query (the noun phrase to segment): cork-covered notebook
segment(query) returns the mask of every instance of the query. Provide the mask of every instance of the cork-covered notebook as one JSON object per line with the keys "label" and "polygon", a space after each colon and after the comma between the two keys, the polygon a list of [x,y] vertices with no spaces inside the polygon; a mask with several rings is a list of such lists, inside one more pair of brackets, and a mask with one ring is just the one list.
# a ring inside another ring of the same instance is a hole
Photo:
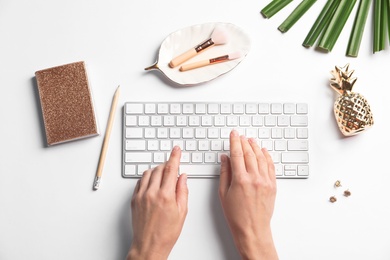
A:
{"label": "cork-covered notebook", "polygon": [[40,100],[47,142],[49,146],[61,143],[79,139],[98,135],[98,127],[92,97],[90,86],[88,79],[85,63],[81,61],[51,68],[40,70],[35,72]]}

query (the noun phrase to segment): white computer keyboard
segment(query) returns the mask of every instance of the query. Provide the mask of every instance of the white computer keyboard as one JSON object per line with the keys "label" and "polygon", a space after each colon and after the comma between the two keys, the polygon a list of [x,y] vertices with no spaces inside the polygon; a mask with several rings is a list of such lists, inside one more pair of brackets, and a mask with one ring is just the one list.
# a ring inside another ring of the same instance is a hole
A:
{"label": "white computer keyboard", "polygon": [[308,178],[309,174],[308,107],[306,103],[221,103],[189,102],[128,102],[124,104],[123,117],[123,178],[140,178],[144,171],[160,164],[169,159],[171,149],[176,145],[180,146],[182,150],[180,172],[185,172],[190,177],[214,177],[219,175],[221,154],[229,154],[229,135],[232,129],[236,129],[241,135],[256,138],[260,147],[266,147],[272,156],[275,166],[277,178]]}

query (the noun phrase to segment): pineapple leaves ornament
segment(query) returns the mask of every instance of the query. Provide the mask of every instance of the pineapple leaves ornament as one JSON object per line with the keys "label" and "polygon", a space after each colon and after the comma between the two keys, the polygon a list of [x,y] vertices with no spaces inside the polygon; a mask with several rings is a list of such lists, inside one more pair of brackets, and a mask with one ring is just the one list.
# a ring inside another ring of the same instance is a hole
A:
{"label": "pineapple leaves ornament", "polygon": [[343,67],[335,66],[335,70],[331,71],[333,77],[330,81],[330,86],[340,95],[334,103],[334,114],[339,128],[344,136],[351,136],[359,133],[372,126],[374,122],[372,113],[368,102],[361,94],[351,91],[358,78],[351,78],[355,70],[349,70],[349,63]]}

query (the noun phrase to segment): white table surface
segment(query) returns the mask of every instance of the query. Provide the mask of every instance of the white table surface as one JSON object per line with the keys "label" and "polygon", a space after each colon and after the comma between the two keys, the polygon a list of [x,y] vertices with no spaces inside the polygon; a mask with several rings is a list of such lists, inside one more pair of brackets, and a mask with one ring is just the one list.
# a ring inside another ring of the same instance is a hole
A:
{"label": "white table surface", "polygon": [[[0,4],[0,156],[0,260],[29,259],[124,259],[132,239],[130,200],[136,180],[121,178],[121,165],[122,107],[125,101],[227,101],[308,102],[310,111],[310,178],[306,180],[278,180],[278,192],[272,224],[276,246],[281,259],[390,259],[389,161],[388,156],[390,120],[388,102],[390,57],[389,49],[372,55],[372,21],[370,13],[358,58],[347,58],[345,52],[356,7],[332,52],[327,54],[300,46],[323,5],[323,1],[318,1],[300,21],[286,34],[280,33],[276,28],[300,1],[295,1],[268,21],[258,13],[269,1],[200,0],[196,1],[127,1],[123,0],[101,1],[86,1],[2,0]],[[215,80],[199,86],[180,88],[172,84],[157,72],[144,72],[144,68],[154,63],[160,44],[167,35],[180,28],[207,22],[229,22],[241,27],[251,37],[252,47],[247,57],[232,71]],[[46,148],[34,75],[35,71],[81,60],[86,61],[101,132],[101,136]],[[218,179],[189,179],[189,212],[181,235],[171,254],[169,259],[239,259],[222,213],[217,193]],[[344,138],[338,130],[333,114],[333,105],[337,94],[329,87],[330,69],[350,63],[358,79],[354,89],[369,99],[375,120],[374,127],[356,137]],[[122,89],[100,190],[93,192],[92,187],[113,94],[119,84]],[[327,199],[334,194],[340,199],[332,205]],[[335,190],[333,183],[339,179],[344,187]],[[348,198],[342,196],[343,191],[349,188],[353,195]]]}

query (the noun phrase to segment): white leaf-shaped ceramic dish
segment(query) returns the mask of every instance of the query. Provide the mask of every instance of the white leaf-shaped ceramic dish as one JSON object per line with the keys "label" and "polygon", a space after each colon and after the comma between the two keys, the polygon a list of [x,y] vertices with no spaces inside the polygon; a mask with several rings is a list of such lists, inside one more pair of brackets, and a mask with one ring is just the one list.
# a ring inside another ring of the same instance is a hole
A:
{"label": "white leaf-shaped ceramic dish", "polygon": [[[158,57],[156,63],[144,70],[151,70],[156,69],[162,72],[169,79],[178,84],[188,86],[203,83],[211,80],[230,71],[238,65],[246,56],[250,49],[250,40],[248,36],[242,29],[231,23],[205,23],[184,28],[174,32],[164,39],[160,47]],[[183,72],[179,70],[180,66],[173,68],[169,67],[169,62],[175,57],[183,53],[196,46],[210,37],[216,26],[220,26],[227,31],[228,39],[227,43],[210,47],[184,63],[185,64],[202,60],[206,60],[220,56],[238,52],[240,53],[240,58],[203,67]]]}

